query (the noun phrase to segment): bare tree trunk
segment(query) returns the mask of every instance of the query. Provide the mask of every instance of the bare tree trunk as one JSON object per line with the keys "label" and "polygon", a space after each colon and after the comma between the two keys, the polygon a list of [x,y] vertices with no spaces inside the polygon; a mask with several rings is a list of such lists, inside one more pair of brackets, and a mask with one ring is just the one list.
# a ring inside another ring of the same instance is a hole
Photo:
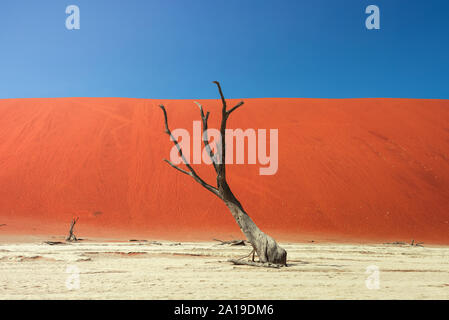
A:
{"label": "bare tree trunk", "polygon": [[261,231],[245,211],[235,204],[234,203],[224,201],[242,231],[255,250],[259,258],[260,262],[264,263],[267,262],[285,265],[287,257],[287,252],[277,244],[275,240]]}
{"label": "bare tree trunk", "polygon": [[178,142],[171,133],[168,124],[167,114],[164,105],[159,105],[163,111],[165,120],[165,131],[170,137],[176,146],[183,161],[189,171],[184,170],[172,163],[171,161],[164,159],[167,163],[179,171],[190,176],[197,182],[224,201],[242,231],[255,250],[259,258],[260,262],[264,264],[269,263],[282,265],[286,265],[287,257],[287,252],[277,244],[275,240],[261,231],[245,211],[240,203],[231,191],[226,179],[226,148],[225,133],[227,120],[231,113],[244,104],[243,101],[238,104],[228,111],[226,103],[220,84],[216,81],[214,81],[218,88],[222,102],[222,118],[220,130],[221,136],[218,154],[214,154],[210,147],[207,135],[209,111],[204,115],[203,107],[198,103],[196,103],[200,109],[200,113],[203,125],[203,142],[209,155],[217,175],[217,187],[210,185],[200,178],[183,155],[182,150]]}
{"label": "bare tree trunk", "polygon": [[74,233],[74,227],[79,218],[78,216],[76,219],[72,219],[71,225],[70,228],[68,238],[67,236],[66,241],[70,241],[68,242],[74,241],[78,241],[78,240]]}

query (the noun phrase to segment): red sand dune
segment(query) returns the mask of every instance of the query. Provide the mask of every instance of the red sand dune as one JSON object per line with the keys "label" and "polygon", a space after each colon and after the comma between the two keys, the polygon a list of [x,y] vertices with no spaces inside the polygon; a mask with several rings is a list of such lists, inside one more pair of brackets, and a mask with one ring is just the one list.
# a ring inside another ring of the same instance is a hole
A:
{"label": "red sand dune", "polygon": [[[259,165],[228,165],[228,180],[233,190],[249,214],[264,231],[282,240],[405,241],[415,240],[449,245],[449,100],[363,99],[328,100],[320,99],[246,99],[244,106],[233,114],[229,121],[229,128],[279,128],[279,170],[275,176],[258,175]],[[0,237],[13,234],[65,235],[72,217],[81,217],[75,229],[78,237],[197,239],[243,237],[223,203],[188,177],[168,166],[162,159],[168,158],[172,143],[164,133],[162,111],[156,106],[162,102],[166,105],[171,128],[192,128],[192,121],[200,119],[198,108],[189,100],[155,100],[112,98],[60,98],[54,99],[22,99],[0,100],[0,226]],[[220,102],[216,100],[201,100],[206,109],[211,111],[210,127],[218,127]],[[198,170],[210,183],[214,183],[213,169],[206,165],[197,165]]]}

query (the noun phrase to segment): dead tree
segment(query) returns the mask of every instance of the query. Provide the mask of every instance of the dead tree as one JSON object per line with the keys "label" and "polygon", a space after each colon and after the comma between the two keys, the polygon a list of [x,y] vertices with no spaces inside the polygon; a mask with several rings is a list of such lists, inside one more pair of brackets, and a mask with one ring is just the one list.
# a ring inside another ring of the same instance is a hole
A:
{"label": "dead tree", "polygon": [[186,159],[178,142],[172,134],[169,128],[166,109],[163,105],[160,105],[164,115],[165,123],[165,131],[170,137],[176,147],[183,162],[188,170],[184,170],[166,159],[164,159],[169,165],[181,172],[192,177],[195,181],[218,197],[223,201],[230,211],[241,230],[253,247],[257,254],[261,263],[269,263],[282,265],[286,265],[287,253],[283,248],[278,245],[274,239],[261,231],[245,211],[240,203],[231,191],[226,179],[226,165],[225,161],[226,157],[226,137],[225,133],[228,117],[237,109],[245,103],[242,101],[230,109],[227,109],[227,102],[225,99],[219,82],[214,81],[218,88],[222,104],[221,121],[220,132],[221,136],[215,152],[210,147],[207,135],[209,112],[205,114],[202,105],[197,102],[194,102],[199,106],[203,130],[203,142],[212,162],[216,175],[216,187],[207,183],[199,176]]}
{"label": "dead tree", "polygon": [[76,223],[79,219],[79,217],[75,218],[77,219],[72,219],[71,225],[70,228],[68,238],[67,236],[66,241],[70,241],[68,242],[74,241],[78,241],[78,240],[75,235],[73,230]]}

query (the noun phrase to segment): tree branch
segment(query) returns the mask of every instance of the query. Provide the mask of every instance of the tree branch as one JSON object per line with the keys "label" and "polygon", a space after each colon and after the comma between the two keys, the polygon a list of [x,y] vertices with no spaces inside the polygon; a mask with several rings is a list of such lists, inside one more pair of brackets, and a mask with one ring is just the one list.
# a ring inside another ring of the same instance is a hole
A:
{"label": "tree branch", "polygon": [[220,130],[221,138],[221,142],[218,149],[222,152],[219,152],[220,157],[221,157],[219,165],[218,163],[217,180],[217,186],[221,193],[224,193],[223,188],[226,188],[227,184],[226,179],[226,168],[225,164],[226,154],[226,145],[225,141],[226,131],[226,124],[228,115],[226,109],[227,108],[226,101],[223,94],[221,87],[218,81],[213,81],[217,86],[222,102],[222,116]]}
{"label": "tree branch", "polygon": [[228,111],[227,110],[227,115],[228,117],[231,113],[244,104],[244,101],[239,102],[236,106],[235,106]]}
{"label": "tree branch", "polygon": [[181,172],[190,176],[192,176],[192,173],[189,171],[184,170],[178,167],[178,166],[174,164],[170,161],[166,159],[162,159],[166,162],[171,166]]}
{"label": "tree branch", "polygon": [[205,146],[207,152],[211,160],[215,170],[218,174],[218,168],[217,164],[215,160],[215,155],[211,148],[209,144],[207,132],[208,128],[208,118],[210,114],[208,111],[206,115],[204,115],[204,113],[203,108],[201,104],[196,101],[193,102],[199,107],[203,126],[203,130],[202,139]]}
{"label": "tree branch", "polygon": [[168,124],[168,120],[167,113],[164,106],[162,104],[158,106],[163,110],[165,125],[165,132],[169,135],[171,139],[174,143],[181,157],[183,162],[189,170],[191,172],[188,172],[178,167],[168,160],[164,159],[169,165],[181,172],[190,176],[197,182],[205,188],[213,193],[218,196],[219,194],[218,189],[208,184],[202,179],[199,176],[191,166],[183,154],[182,149],[179,144],[176,138],[172,134],[169,128]]}
{"label": "tree branch", "polygon": [[223,94],[221,87],[218,81],[213,81],[217,86],[219,91],[220,96],[221,96],[222,103],[223,105],[222,112],[223,116],[226,112],[226,101]]}

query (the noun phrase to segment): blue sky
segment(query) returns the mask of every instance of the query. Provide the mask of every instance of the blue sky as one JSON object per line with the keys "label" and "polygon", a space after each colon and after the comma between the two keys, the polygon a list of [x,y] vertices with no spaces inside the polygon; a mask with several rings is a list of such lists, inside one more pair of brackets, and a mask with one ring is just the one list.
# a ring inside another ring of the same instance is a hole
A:
{"label": "blue sky", "polygon": [[[219,79],[228,98],[272,97],[348,98],[369,97],[434,98],[449,99],[449,0],[413,0],[290,0],[92,0],[1,0],[0,8],[0,98],[59,97],[120,97],[190,99],[218,98],[211,81]],[[365,26],[365,7],[375,3],[380,9],[380,30],[367,30]],[[76,4],[80,9],[81,30],[67,30],[65,7]]]}

